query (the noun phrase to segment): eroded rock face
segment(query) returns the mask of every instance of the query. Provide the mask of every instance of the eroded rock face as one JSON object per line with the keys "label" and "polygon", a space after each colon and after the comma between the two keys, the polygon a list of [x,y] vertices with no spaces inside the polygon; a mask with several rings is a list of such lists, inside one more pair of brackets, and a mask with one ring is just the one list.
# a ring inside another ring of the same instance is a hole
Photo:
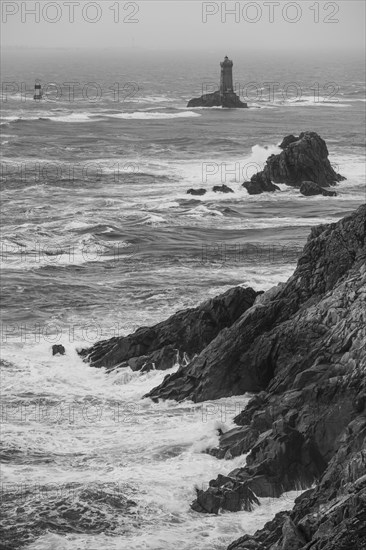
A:
{"label": "eroded rock face", "polygon": [[336,185],[336,183],[345,179],[344,177],[334,171],[328,158],[329,154],[325,141],[315,132],[302,132],[298,138],[292,135],[286,136],[280,146],[283,150],[280,154],[272,155],[267,159],[265,167],[262,171],[252,176],[251,181],[243,184],[247,189],[250,194],[258,194],[261,192],[276,190],[274,184],[281,183],[296,187],[300,187],[303,182],[308,181],[318,184],[322,188]]}
{"label": "eroded rock face", "polygon": [[[317,383],[332,362],[336,377],[342,369],[343,361],[356,361],[348,355],[341,359],[354,340],[358,342],[360,326],[365,317],[363,310],[365,275],[360,272],[365,263],[365,227],[366,205],[355,213],[334,224],[319,226],[313,229],[293,275],[286,284],[260,296],[254,306],[244,312],[232,326],[221,331],[186,367],[182,367],[175,373],[165,378],[162,384],[147,395],[154,398],[201,401],[267,389],[271,380],[274,390],[283,391],[286,387],[286,381],[289,376],[294,384],[297,375],[312,377]],[[357,279],[359,283],[358,294],[352,290]],[[304,371],[314,368],[319,371],[304,375]],[[351,280],[343,282],[342,278],[348,276]]]}
{"label": "eroded rock face", "polygon": [[214,339],[221,330],[233,324],[254,302],[259,293],[250,288],[235,287],[221,295],[207,301],[197,307],[181,311],[175,314],[168,319],[152,327],[141,327],[134,333],[125,337],[117,337],[97,343],[90,348],[79,352],[92,366],[112,368],[119,367],[129,367],[133,370],[168,369],[178,362],[180,364],[186,364],[188,359],[199,353]]}
{"label": "eroded rock face", "polygon": [[221,106],[225,108],[248,108],[247,103],[242,102],[237,94],[233,93],[226,93],[222,96],[219,91],[215,91],[217,92],[202,95],[201,97],[192,99],[188,102],[187,107],[191,108],[200,107],[217,107]]}

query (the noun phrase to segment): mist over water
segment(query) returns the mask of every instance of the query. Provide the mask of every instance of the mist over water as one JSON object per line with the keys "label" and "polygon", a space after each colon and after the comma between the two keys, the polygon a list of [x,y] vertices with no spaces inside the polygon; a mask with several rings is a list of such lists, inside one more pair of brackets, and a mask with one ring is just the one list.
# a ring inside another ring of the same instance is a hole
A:
{"label": "mist over water", "polygon": [[[347,63],[327,58],[290,67],[286,61],[274,63],[264,58],[234,60],[234,76],[242,93],[249,82],[256,83],[262,95],[248,100],[251,110],[186,109],[187,101],[218,80],[218,59],[185,56],[178,65],[174,58],[153,56],[142,58],[102,54],[94,59],[80,53],[71,61],[61,50],[51,58],[13,53],[3,71],[3,80],[19,84],[19,89],[3,93],[1,135],[4,168],[2,180],[3,356],[3,468],[8,526],[29,549],[123,548],[169,550],[174,542],[179,548],[224,549],[236,537],[259,528],[279,510],[291,507],[296,492],[275,500],[266,499],[251,513],[223,514],[215,517],[197,514],[188,508],[198,488],[220,473],[226,473],[245,463],[245,456],[224,462],[202,452],[218,444],[218,427],[227,430],[250,396],[223,399],[213,403],[155,403],[141,398],[168,373],[156,371],[143,375],[127,370],[108,373],[83,363],[75,350],[100,339],[128,333],[143,325],[150,325],[238,284],[264,290],[289,278],[312,225],[336,221],[364,202],[364,135],[361,123],[365,108],[364,70],[361,63]],[[250,197],[241,184],[264,165],[285,135],[307,130],[317,131],[328,145],[331,164],[348,179],[337,186],[338,197],[304,197],[296,190],[280,184],[281,192]],[[35,79],[62,84],[62,99],[37,102],[21,93],[22,82],[32,94]],[[102,90],[101,100],[91,101],[82,96],[82,84],[98,83]],[[283,91],[291,81],[301,86],[301,96],[284,97]],[[68,352],[62,357],[51,357],[52,343],[62,343]],[[214,193],[211,188],[224,182],[234,190],[233,194]],[[69,102],[66,82],[79,81],[74,100]],[[207,194],[196,198],[185,192],[192,187],[205,187]],[[280,86],[270,98],[265,82],[280,82]]]}

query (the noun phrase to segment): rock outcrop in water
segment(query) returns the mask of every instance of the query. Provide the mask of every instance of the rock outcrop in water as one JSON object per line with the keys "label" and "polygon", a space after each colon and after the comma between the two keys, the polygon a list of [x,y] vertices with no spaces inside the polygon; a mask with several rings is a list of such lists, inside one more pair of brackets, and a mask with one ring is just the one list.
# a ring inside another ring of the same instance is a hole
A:
{"label": "rock outcrop in water", "polygon": [[177,312],[167,320],[152,327],[141,327],[134,333],[125,337],[117,337],[97,343],[89,349],[82,350],[80,354],[94,367],[120,368],[129,366],[132,370],[169,369],[177,362],[183,365],[191,358],[202,351],[224,328],[232,325],[246,310],[252,306],[259,293],[250,288],[236,287],[216,297],[205,302],[198,307]]}
{"label": "rock outcrop in water", "polygon": [[259,194],[263,192],[271,192],[278,189],[275,183],[282,183],[299,188],[305,182],[312,182],[322,188],[336,185],[336,183],[345,179],[344,177],[334,171],[329,161],[329,153],[325,142],[316,132],[304,132],[298,137],[291,135],[285,137],[280,146],[284,150],[279,154],[270,156],[267,160],[263,171],[254,174],[249,182],[244,182],[243,185],[247,190],[249,194]]}
{"label": "rock outcrop in water", "polygon": [[235,420],[238,427],[221,435],[219,448],[210,451],[215,457],[228,459],[249,452],[245,466],[211,481],[208,491],[198,491],[192,509],[201,512],[216,513],[220,510],[235,511],[250,510],[261,497],[277,497],[285,491],[312,487],[299,496],[292,511],[282,512],[252,536],[245,535],[230,545],[228,550],[333,550],[364,549],[366,543],[366,204],[351,215],[334,224],[319,226],[313,229],[294,273],[287,283],[267,292],[229,328],[222,331],[200,355],[149,393],[152,397],[189,398],[197,401],[252,391],[254,381],[263,391],[255,395]]}
{"label": "rock outcrop in water", "polygon": [[201,107],[212,107],[235,108],[248,108],[248,105],[240,100],[239,96],[233,92],[229,94],[228,92],[224,95],[220,94],[220,91],[217,91],[213,93],[204,94],[200,97],[191,99],[186,106],[190,108]]}
{"label": "rock outcrop in water", "polygon": [[323,188],[319,185],[311,181],[303,181],[300,187],[300,193],[306,196],[322,195],[325,196],[336,196],[337,194],[336,192],[327,190]]}
{"label": "rock outcrop in water", "polygon": [[205,194],[206,192],[207,191],[203,188],[193,189],[195,188],[191,188],[187,190],[187,194],[195,195],[200,196]]}
{"label": "rock outcrop in water", "polygon": [[212,190],[215,192],[230,193],[234,193],[234,192],[231,188],[224,184],[223,184],[220,186],[217,185],[212,188]]}
{"label": "rock outcrop in water", "polygon": [[63,345],[59,344],[54,344],[52,347],[52,355],[63,355],[67,352],[66,351]]}

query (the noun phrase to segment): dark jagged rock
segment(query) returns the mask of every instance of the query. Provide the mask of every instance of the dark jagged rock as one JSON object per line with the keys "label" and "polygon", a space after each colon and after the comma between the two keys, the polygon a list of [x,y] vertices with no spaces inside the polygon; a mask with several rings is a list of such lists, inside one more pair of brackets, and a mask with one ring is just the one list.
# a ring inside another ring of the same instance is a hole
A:
{"label": "dark jagged rock", "polygon": [[259,173],[252,176],[251,180],[243,183],[242,186],[247,189],[248,193],[251,195],[261,194],[263,192],[273,192],[280,189],[278,186],[273,184],[270,180],[263,177],[261,173]]}
{"label": "dark jagged rock", "polygon": [[292,143],[298,141],[299,137],[293,136],[295,135],[290,134],[290,135],[284,137],[284,138],[279,146],[281,149],[285,149],[287,147]]}
{"label": "dark jagged rock", "polygon": [[220,438],[220,447],[217,449],[210,449],[210,454],[219,458],[232,458],[249,452],[257,440],[259,433],[245,426],[246,427],[239,427],[231,430],[223,434]]}
{"label": "dark jagged rock", "polygon": [[52,346],[52,355],[58,355],[56,354],[64,355],[66,351],[63,345],[59,344],[59,345],[56,344]]}
{"label": "dark jagged rock", "polygon": [[[276,391],[282,391],[290,372],[297,375],[315,366],[320,371],[315,375],[320,381],[324,373],[324,364],[328,368],[330,361],[335,363],[335,376],[342,370],[341,357],[354,341],[360,321],[356,318],[352,329],[344,331],[348,310],[344,304],[350,303],[349,287],[338,286],[352,268],[356,269],[354,276],[359,279],[358,270],[365,263],[365,224],[366,206],[362,206],[356,213],[330,225],[319,226],[313,229],[293,275],[285,285],[280,285],[258,298],[254,306],[249,309],[229,328],[224,329],[188,366],[179,368],[177,372],[165,378],[162,384],[147,394],[155,398],[201,401],[267,389],[270,382],[276,375]],[[352,294],[353,299],[359,305],[358,294]]]}
{"label": "dark jagged rock", "polygon": [[330,191],[321,187],[321,186],[316,183],[309,181],[305,181],[301,183],[300,188],[300,193],[304,195],[305,196],[312,196],[322,194],[320,195],[327,196],[337,196],[337,193],[333,191]]}
{"label": "dark jagged rock", "polygon": [[202,188],[197,189],[191,188],[188,191],[187,189],[187,194],[196,195],[201,196],[199,195],[204,195],[206,192],[206,190]]}
{"label": "dark jagged rock", "polygon": [[282,529],[285,521],[288,516],[287,512],[279,512],[274,518],[274,519],[266,523],[264,527],[260,532],[261,533],[260,537],[254,538],[249,535],[245,535],[231,544],[229,546],[227,550],[264,550],[271,549],[276,550],[274,545],[282,533]]}
{"label": "dark jagged rock", "polygon": [[222,186],[214,186],[212,190],[215,192],[229,193],[233,193],[234,192],[231,188],[224,184],[220,185]]}
{"label": "dark jagged rock", "polygon": [[148,372],[154,369],[158,366],[159,370],[167,370],[177,363],[184,363],[184,351],[182,355],[173,345],[169,344],[147,355],[143,355],[138,357],[130,358],[119,366],[124,367],[129,367],[134,371]]}
{"label": "dark jagged rock", "polygon": [[281,183],[296,187],[300,187],[303,182],[308,181],[316,183],[323,188],[336,185],[336,183],[345,179],[344,177],[334,171],[328,159],[329,153],[325,142],[316,132],[302,132],[298,138],[292,135],[286,136],[280,146],[284,150],[279,154],[270,156],[267,160],[264,170],[252,176],[251,181],[243,184],[247,189],[250,194],[257,194],[267,191],[274,191],[273,184]]}
{"label": "dark jagged rock", "polygon": [[[268,340],[276,333],[276,352],[273,357],[274,376],[265,389],[251,399],[246,408],[235,420],[239,427],[220,435],[220,448],[210,452],[216,456],[231,459],[241,447],[244,454],[251,447],[245,466],[209,482],[209,489],[198,494],[192,508],[198,511],[214,498],[217,509],[231,510],[230,503],[235,502],[238,511],[247,504],[241,496],[243,484],[257,497],[277,497],[284,491],[316,486],[297,497],[293,511],[282,512],[253,535],[245,535],[230,545],[228,550],[291,550],[332,550],[365,549],[366,543],[366,276],[366,204],[336,224],[314,228],[294,274],[282,290],[270,295],[270,299],[284,305],[283,298],[293,284],[301,297],[297,304],[297,312],[287,321],[279,320],[273,329],[266,332]],[[270,308],[266,293],[258,301]],[[230,501],[225,500],[225,494],[230,489]],[[243,316],[250,320],[250,309]],[[235,329],[236,322],[227,333]]]}
{"label": "dark jagged rock", "polygon": [[[324,550],[364,550],[366,542],[366,419],[364,414],[351,420],[338,439],[339,445],[316,487],[305,492],[296,499],[294,509],[289,512],[282,512],[253,535],[245,535],[230,545],[227,550],[242,550],[270,548],[284,550],[290,548]],[[357,383],[355,375],[353,383]]]}
{"label": "dark jagged rock", "polygon": [[252,489],[243,482],[238,481],[228,476],[220,476],[220,485],[216,486],[213,479],[210,491],[197,490],[197,498],[193,504],[192,509],[198,512],[205,513],[211,513],[218,514],[219,510],[223,509],[234,512],[242,510],[248,511],[252,511],[254,505],[259,505],[259,502]]}
{"label": "dark jagged rock", "polygon": [[221,95],[219,91],[212,93],[204,94],[200,97],[191,99],[186,106],[190,108],[201,107],[214,107],[235,108],[248,108],[248,105],[240,100],[239,96],[233,92]]}
{"label": "dark jagged rock", "polygon": [[254,302],[259,293],[250,288],[235,287],[220,295],[203,303],[197,307],[181,311],[175,314],[168,319],[152,327],[141,327],[134,333],[125,337],[117,337],[97,343],[90,348],[79,352],[92,366],[109,368],[130,366],[133,370],[168,369],[178,362],[180,364],[186,364],[188,359],[199,353],[214,339],[221,330],[233,324]]}

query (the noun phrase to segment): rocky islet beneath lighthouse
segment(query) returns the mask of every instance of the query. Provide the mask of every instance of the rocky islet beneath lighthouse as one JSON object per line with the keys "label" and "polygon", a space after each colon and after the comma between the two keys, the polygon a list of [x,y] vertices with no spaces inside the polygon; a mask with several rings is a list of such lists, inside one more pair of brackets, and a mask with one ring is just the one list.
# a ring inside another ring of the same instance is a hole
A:
{"label": "rocky islet beneath lighthouse", "polygon": [[232,72],[233,62],[225,55],[224,61],[220,63],[221,68],[220,85],[220,89],[212,93],[203,94],[201,97],[191,99],[186,106],[190,108],[199,107],[213,107],[236,108],[248,108],[247,103],[242,102],[239,97],[234,91],[233,86],[233,76]]}

